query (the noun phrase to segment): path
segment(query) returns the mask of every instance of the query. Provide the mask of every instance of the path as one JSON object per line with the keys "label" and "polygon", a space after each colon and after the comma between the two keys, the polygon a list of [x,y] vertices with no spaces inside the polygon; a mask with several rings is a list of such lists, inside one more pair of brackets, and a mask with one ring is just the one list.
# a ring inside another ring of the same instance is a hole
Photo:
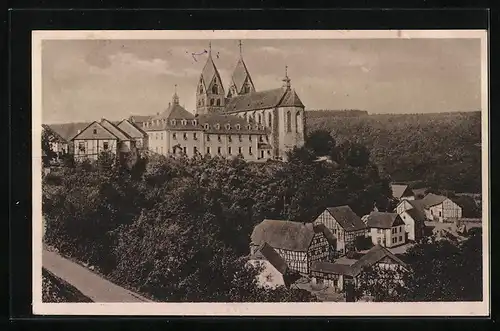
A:
{"label": "path", "polygon": [[112,283],[82,266],[63,257],[55,252],[48,251],[44,249],[42,259],[43,268],[44,268],[63,280],[77,288],[84,295],[95,302],[150,302],[152,301]]}

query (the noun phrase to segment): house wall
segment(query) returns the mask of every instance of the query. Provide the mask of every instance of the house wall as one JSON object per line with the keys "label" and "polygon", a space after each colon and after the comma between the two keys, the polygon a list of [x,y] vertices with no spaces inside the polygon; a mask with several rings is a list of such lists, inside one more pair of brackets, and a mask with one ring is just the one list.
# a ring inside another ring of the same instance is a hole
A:
{"label": "house wall", "polygon": [[370,235],[372,239],[372,243],[375,245],[379,244],[385,247],[392,247],[400,245],[405,243],[405,225],[400,225],[392,227],[391,229],[386,229],[370,228]]}
{"label": "house wall", "polygon": [[345,231],[341,225],[337,222],[327,210],[326,210],[318,216],[313,222],[313,224],[324,224],[334,235],[337,239],[337,245],[336,249],[341,255],[351,250],[355,250],[355,238],[358,236],[365,236],[366,230],[364,229],[356,231]]}
{"label": "house wall", "polygon": [[[286,160],[286,153],[294,148],[295,146],[300,147],[304,145],[304,131],[305,123],[304,110],[298,107],[280,107],[277,112],[278,116],[278,133],[279,156]],[[289,112],[290,117],[287,116]]]}
{"label": "house wall", "polygon": [[315,271],[311,272],[311,280],[313,284],[323,284],[333,289],[338,292],[342,291],[344,287],[344,277],[345,276],[336,274]]}
{"label": "house wall", "polygon": [[440,204],[429,208],[425,210],[426,215],[428,219],[441,222],[451,218],[462,218],[462,208],[455,203],[451,199],[447,199]]}
{"label": "house wall", "polygon": [[[92,160],[97,160],[98,156],[101,152],[106,151],[105,144],[108,144],[108,151],[114,154],[118,153],[117,152],[117,140],[103,139],[104,140],[98,139],[92,140],[74,139],[74,153],[75,159],[80,160],[86,158]],[[85,148],[82,151],[81,146]]]}
{"label": "house wall", "polygon": [[278,254],[285,260],[287,264],[290,269],[298,271],[301,275],[307,275],[309,271],[308,255],[306,251],[292,251],[273,247]]}
{"label": "house wall", "polygon": [[330,245],[327,239],[323,233],[316,233],[313,238],[310,246],[307,252],[308,258],[308,271],[313,261],[326,261],[329,259],[330,251]]}
{"label": "house wall", "polygon": [[411,240],[415,241],[416,240],[415,227],[416,222],[415,221],[406,211],[403,211],[403,212],[399,214],[401,218],[405,223],[405,231],[408,235],[408,239]]}
{"label": "house wall", "polygon": [[396,212],[399,214],[401,214],[403,211],[408,210],[413,208],[413,206],[407,201],[402,200],[397,206],[396,208]]}

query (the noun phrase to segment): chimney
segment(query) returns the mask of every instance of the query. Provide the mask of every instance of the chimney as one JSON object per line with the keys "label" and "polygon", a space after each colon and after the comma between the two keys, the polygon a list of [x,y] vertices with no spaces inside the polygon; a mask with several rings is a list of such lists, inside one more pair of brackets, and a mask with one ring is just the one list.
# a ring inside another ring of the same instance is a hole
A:
{"label": "chimney", "polygon": [[158,113],[157,111],[157,115],[160,115],[159,111]]}

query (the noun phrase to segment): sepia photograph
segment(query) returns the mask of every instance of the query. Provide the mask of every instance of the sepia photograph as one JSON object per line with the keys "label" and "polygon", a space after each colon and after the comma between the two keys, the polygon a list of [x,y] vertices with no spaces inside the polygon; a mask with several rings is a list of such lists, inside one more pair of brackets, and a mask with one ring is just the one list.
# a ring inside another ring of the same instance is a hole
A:
{"label": "sepia photograph", "polygon": [[368,315],[487,315],[489,311],[488,79],[486,31],[258,31],[33,31],[33,304],[34,314],[193,315],[317,315],[337,316]]}

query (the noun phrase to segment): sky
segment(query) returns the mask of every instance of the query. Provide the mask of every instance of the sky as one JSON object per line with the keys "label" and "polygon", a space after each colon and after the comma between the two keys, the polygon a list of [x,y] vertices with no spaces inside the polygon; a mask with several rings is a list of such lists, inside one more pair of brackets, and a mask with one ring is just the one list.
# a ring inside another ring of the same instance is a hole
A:
{"label": "sky", "polygon": [[[480,39],[309,39],[305,40],[289,39],[267,40],[242,40],[242,54],[257,91],[281,87],[286,65],[292,86],[308,109],[359,109],[374,113],[423,113],[480,110],[481,102],[480,82],[481,78]],[[44,123],[58,123],[99,120],[103,118],[118,120],[134,115],[151,115],[165,110],[171,100],[176,85],[181,104],[189,111],[194,111],[196,86],[207,58],[208,40],[44,40],[42,44],[42,119]],[[212,53],[227,92],[231,74],[240,55],[238,40],[212,40]]]}

